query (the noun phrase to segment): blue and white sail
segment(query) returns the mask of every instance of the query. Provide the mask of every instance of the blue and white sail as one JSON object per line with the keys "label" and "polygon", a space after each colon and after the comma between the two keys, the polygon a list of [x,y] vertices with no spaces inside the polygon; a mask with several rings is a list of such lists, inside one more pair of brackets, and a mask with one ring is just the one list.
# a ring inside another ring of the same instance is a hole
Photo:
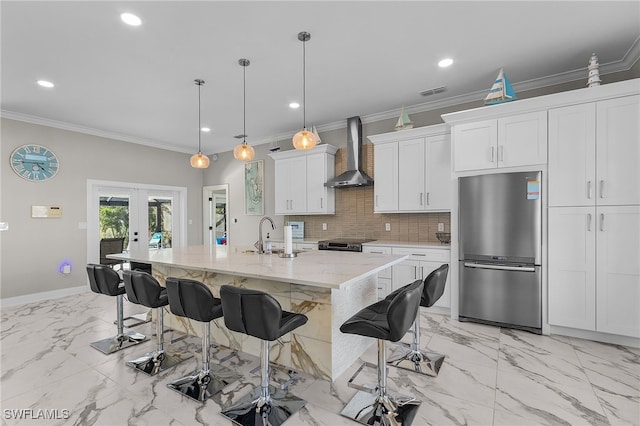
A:
{"label": "blue and white sail", "polygon": [[507,76],[501,68],[500,71],[493,85],[488,94],[484,99],[485,105],[489,105],[494,104],[511,101],[517,99],[516,95]]}

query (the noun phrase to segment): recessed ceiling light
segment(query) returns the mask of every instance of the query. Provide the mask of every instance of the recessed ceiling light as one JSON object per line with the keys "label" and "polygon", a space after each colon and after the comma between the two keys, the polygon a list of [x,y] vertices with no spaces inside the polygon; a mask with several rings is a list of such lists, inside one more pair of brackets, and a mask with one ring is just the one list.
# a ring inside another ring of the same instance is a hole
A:
{"label": "recessed ceiling light", "polygon": [[47,88],[53,88],[54,86],[55,85],[51,82],[44,80],[38,80],[37,83],[41,86]]}
{"label": "recessed ceiling light", "polygon": [[137,16],[133,14],[129,13],[122,13],[120,16],[122,21],[129,25],[134,26],[138,26],[142,23],[141,19]]}
{"label": "recessed ceiling light", "polygon": [[289,104],[289,107],[293,109],[296,109],[300,107],[300,104],[296,102],[293,102]]}
{"label": "recessed ceiling light", "polygon": [[202,127],[201,130],[203,132],[210,132],[211,130],[210,128],[206,127]]}
{"label": "recessed ceiling light", "polygon": [[438,62],[438,66],[442,68],[444,68],[448,67],[453,64],[453,60],[450,58],[445,58],[447,59],[442,59],[442,60]]}

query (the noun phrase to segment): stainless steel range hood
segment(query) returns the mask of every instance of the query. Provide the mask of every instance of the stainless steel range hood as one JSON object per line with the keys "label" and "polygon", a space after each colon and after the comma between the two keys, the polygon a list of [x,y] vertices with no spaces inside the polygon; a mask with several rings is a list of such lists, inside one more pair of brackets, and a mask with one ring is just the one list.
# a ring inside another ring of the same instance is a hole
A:
{"label": "stainless steel range hood", "polygon": [[338,188],[344,188],[364,186],[370,186],[374,183],[373,179],[366,174],[361,168],[362,162],[362,124],[359,116],[347,118],[347,171],[332,179],[325,183],[325,187]]}

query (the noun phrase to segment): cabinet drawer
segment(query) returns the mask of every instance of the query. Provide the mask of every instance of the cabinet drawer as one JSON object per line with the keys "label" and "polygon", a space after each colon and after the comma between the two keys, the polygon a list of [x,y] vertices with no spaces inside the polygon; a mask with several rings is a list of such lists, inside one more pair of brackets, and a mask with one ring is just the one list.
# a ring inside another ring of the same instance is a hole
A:
{"label": "cabinet drawer", "polygon": [[295,243],[295,248],[298,250],[308,251],[311,250],[316,250],[317,248],[317,244],[311,243]]}
{"label": "cabinet drawer", "polygon": [[[363,246],[363,253],[371,253],[388,254],[392,254],[391,247],[381,246]],[[391,266],[378,273],[378,278],[386,278],[391,279],[392,273]],[[390,281],[389,284],[390,286]]]}
{"label": "cabinet drawer", "polygon": [[392,254],[403,255],[409,255],[411,260],[421,260],[439,262],[448,263],[450,259],[450,251],[443,249],[431,249],[419,248],[397,247],[392,247]]}

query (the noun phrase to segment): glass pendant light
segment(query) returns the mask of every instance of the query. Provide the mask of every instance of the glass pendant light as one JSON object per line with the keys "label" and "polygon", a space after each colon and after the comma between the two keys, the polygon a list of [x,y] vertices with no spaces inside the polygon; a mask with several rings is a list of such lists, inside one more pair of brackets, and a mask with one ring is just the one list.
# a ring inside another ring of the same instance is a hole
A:
{"label": "glass pendant light", "polygon": [[194,82],[198,87],[198,153],[193,155],[190,159],[190,163],[193,168],[199,168],[203,169],[208,167],[210,163],[209,158],[201,152],[201,127],[200,123],[201,117],[201,111],[200,113],[201,105],[200,97],[201,91],[201,86],[205,83],[204,80],[198,79],[194,80]]}
{"label": "glass pendant light", "polygon": [[318,141],[317,136],[311,131],[306,128],[306,51],[305,47],[306,43],[311,37],[310,33],[306,32],[300,32],[298,35],[298,39],[303,42],[303,104],[302,102],[303,110],[303,129],[295,134],[293,138],[293,145],[295,149],[304,150],[314,148]]}
{"label": "glass pendant light", "polygon": [[249,161],[253,159],[255,155],[255,151],[254,148],[247,144],[246,139],[246,71],[246,67],[250,66],[250,61],[247,59],[239,59],[238,62],[243,68],[243,132],[242,136],[243,140],[243,143],[238,145],[234,148],[234,157],[239,160],[245,161]]}

